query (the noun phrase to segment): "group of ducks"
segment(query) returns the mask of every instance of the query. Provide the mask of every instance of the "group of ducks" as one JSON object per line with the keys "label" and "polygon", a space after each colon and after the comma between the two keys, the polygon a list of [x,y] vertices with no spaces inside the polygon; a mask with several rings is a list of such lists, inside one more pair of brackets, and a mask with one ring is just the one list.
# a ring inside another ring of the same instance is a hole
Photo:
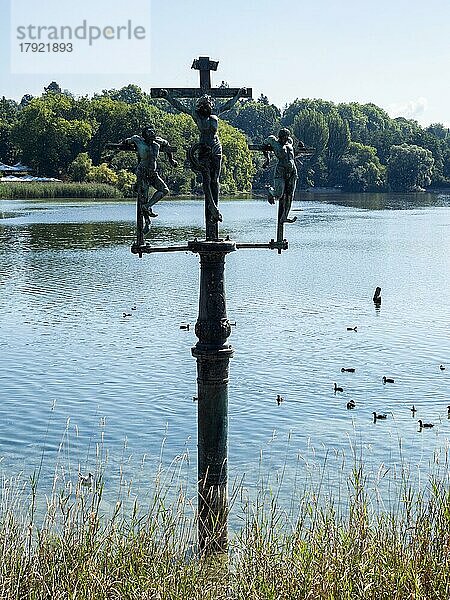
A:
{"label": "group of ducks", "polygon": [[[387,413],[377,413],[375,410],[372,414],[374,423],[379,420],[387,420]],[[430,429],[434,427],[434,423],[427,423],[419,419],[418,421],[419,429]],[[383,384],[391,384],[395,383],[394,378],[383,376],[382,380]],[[355,400],[351,399],[346,405],[347,410],[353,410],[356,406]],[[336,382],[334,382],[334,394],[339,393],[344,391],[343,387],[338,386]],[[280,406],[284,402],[284,398],[279,393],[276,398],[277,405]],[[348,368],[342,367],[341,372],[355,373],[356,369],[354,368]],[[413,404],[411,410],[413,417],[414,417],[417,410]],[[447,406],[448,418],[450,418],[450,405]],[[445,370],[445,366],[441,364],[439,367],[441,371]]]}
{"label": "group of ducks", "polygon": [[[374,294],[373,301],[376,307],[379,308],[381,304],[381,288],[377,287]],[[387,413],[378,413],[375,411],[372,413],[374,424],[379,420],[387,420]],[[434,423],[427,423],[419,419],[418,422],[419,430],[426,429],[430,429],[434,427]],[[383,376],[382,380],[383,384],[394,384],[395,380],[390,377]],[[356,406],[355,400],[351,399],[346,405],[347,410],[353,410]],[[341,371],[343,373],[355,373],[356,369],[352,367],[347,368],[342,366]],[[344,391],[342,387],[338,386],[336,382],[334,382],[334,394],[339,393]],[[276,400],[278,407],[284,400],[283,396],[277,395]],[[357,326],[347,326],[347,331],[357,332]],[[411,410],[413,417],[414,417],[417,410],[413,404]],[[439,369],[443,372],[446,368],[444,365],[440,364]],[[447,408],[448,413],[448,417],[450,420],[450,404]]]}
{"label": "group of ducks", "polygon": [[[373,301],[377,309],[379,309],[381,305],[381,287],[377,287],[374,292]],[[387,420],[387,414],[383,413],[378,413],[374,411],[372,414],[374,423],[375,423],[379,420]],[[430,429],[434,427],[434,423],[424,423],[420,418],[418,421],[419,430],[426,429]],[[395,383],[394,378],[383,376],[382,380],[384,384],[391,384]],[[356,405],[355,401],[352,399],[345,405],[348,410],[354,409]],[[352,373],[356,372],[354,368],[343,368],[341,368],[341,373],[347,372]],[[343,392],[343,388],[334,383],[334,393]],[[357,332],[357,326],[347,327],[347,331],[352,331]],[[411,410],[413,417],[414,417],[417,410],[413,404]],[[441,371],[445,371],[445,366],[441,364],[439,367]],[[448,414],[448,418],[450,418],[450,406],[447,407]]]}
{"label": "group of ducks", "polygon": [[[383,413],[378,413],[374,411],[372,414],[374,422],[378,420],[387,420],[387,414]],[[355,400],[351,399],[346,405],[347,410],[353,410],[356,406]],[[383,376],[382,380],[383,384],[390,383],[395,383],[394,379],[389,377]],[[346,368],[342,367],[341,370],[342,373],[347,372],[351,373],[355,373],[356,369],[354,368]],[[334,384],[334,390],[335,394],[338,392],[342,392],[344,391],[342,387],[338,386],[336,382]]]}
{"label": "group of ducks", "polygon": [[[374,423],[378,420],[387,420],[387,413],[378,413],[374,411],[372,414]],[[418,421],[419,429],[430,429],[434,427],[434,423],[426,423],[419,419]],[[383,384],[391,384],[396,383],[394,379],[389,377],[383,376],[382,380]],[[355,402],[352,398],[346,405],[346,408],[349,410],[353,409],[357,406]],[[342,387],[338,386],[336,382],[334,384],[334,391],[335,393],[344,391]],[[354,373],[356,369],[352,368],[345,368],[341,368],[341,372],[347,372]],[[413,417],[414,417],[417,410],[413,404],[411,410]],[[450,405],[447,406],[448,418],[450,418]],[[441,371],[445,370],[445,366],[441,364],[439,367]]]}
{"label": "group of ducks", "polygon": [[[129,317],[133,316],[132,315],[131,313],[123,312],[123,316],[124,318]],[[130,309],[133,311],[137,310],[137,306],[135,305]]]}

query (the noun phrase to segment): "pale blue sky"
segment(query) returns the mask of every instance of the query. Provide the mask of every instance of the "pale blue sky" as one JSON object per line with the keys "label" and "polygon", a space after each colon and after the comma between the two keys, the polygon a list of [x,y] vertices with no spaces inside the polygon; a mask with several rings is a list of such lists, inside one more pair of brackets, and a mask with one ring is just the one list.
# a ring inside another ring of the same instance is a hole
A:
{"label": "pale blue sky", "polygon": [[[213,76],[213,84],[218,85],[225,79],[231,86],[252,86],[256,98],[262,91],[280,107],[298,97],[321,98],[337,102],[373,102],[387,110],[391,115],[415,118],[421,123],[442,122],[450,126],[450,0],[379,0],[370,4],[361,0],[228,0],[219,4],[213,0],[152,0],[149,28],[151,36],[151,51],[148,74],[73,75],[66,73],[15,75],[10,73],[9,56],[10,25],[9,1],[22,4],[23,0],[0,0],[0,95],[19,98],[25,93],[38,94],[52,78],[76,94],[91,94],[104,88],[120,87],[132,81],[147,90],[153,86],[198,86],[198,74],[190,69],[193,58],[203,54],[220,61],[219,70]],[[83,8],[94,0],[71,0],[70,20],[83,20]],[[98,0],[108,6],[108,17],[112,17],[122,2]]]}

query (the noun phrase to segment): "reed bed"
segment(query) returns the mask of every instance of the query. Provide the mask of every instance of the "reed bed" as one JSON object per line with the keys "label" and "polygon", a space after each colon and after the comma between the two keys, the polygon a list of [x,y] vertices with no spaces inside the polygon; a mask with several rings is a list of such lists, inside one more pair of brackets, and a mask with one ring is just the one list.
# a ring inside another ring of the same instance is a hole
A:
{"label": "reed bed", "polygon": [[[416,491],[405,471],[394,488],[398,491],[383,511],[378,509],[362,463],[356,464],[339,495],[324,489],[324,480],[297,493],[294,510],[280,507],[276,490],[258,488],[252,498],[242,501],[236,488],[232,494],[232,510],[239,513],[243,525],[231,534],[228,556],[200,557],[195,546],[196,525],[195,498],[190,498],[175,462],[171,477],[161,471],[154,480],[154,491],[146,506],[140,506],[137,499],[127,502],[120,498],[106,511],[104,503],[104,465],[98,464],[92,486],[86,487],[79,481],[73,485],[56,471],[52,489],[48,496],[39,493],[39,472],[27,482],[17,478],[3,479],[0,502],[0,597],[4,599],[123,599],[282,599],[447,600],[450,596],[450,493],[447,476],[431,475],[422,489]],[[45,511],[38,511],[39,503],[45,503]]]}
{"label": "reed bed", "polygon": [[31,199],[54,198],[122,198],[123,194],[115,187],[107,184],[93,183],[59,183],[55,182],[51,183],[27,183],[13,182],[9,183],[0,181],[0,199]]}

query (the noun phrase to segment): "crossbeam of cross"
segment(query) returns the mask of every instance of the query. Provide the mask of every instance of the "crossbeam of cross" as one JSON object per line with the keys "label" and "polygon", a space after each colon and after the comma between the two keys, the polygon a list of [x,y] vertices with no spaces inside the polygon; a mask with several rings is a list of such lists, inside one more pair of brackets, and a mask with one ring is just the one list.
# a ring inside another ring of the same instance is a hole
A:
{"label": "crossbeam of cross", "polygon": [[[166,90],[175,97],[182,98],[198,98],[206,94],[214,98],[232,98],[238,93],[240,88],[221,87],[213,88],[211,84],[211,71],[216,71],[220,61],[213,61],[208,57],[201,57],[194,60],[191,68],[199,71],[200,77],[200,86],[199,88],[151,88],[151,98],[160,98],[164,97],[161,93],[162,89]],[[252,98],[252,89],[247,87],[245,93],[241,93],[243,98]]]}

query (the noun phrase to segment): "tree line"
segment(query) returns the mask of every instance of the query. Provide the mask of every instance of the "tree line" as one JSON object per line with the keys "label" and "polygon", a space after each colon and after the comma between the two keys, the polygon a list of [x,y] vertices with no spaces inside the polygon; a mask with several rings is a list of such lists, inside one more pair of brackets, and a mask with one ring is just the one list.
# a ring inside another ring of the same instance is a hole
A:
{"label": "tree line", "polygon": [[[344,103],[338,104],[318,99],[297,99],[282,110],[270,103],[266,96],[262,95],[256,100],[243,100],[224,116],[219,129],[224,154],[221,181],[223,193],[247,192],[264,187],[273,174],[262,168],[262,154],[249,151],[247,143],[260,143],[283,127],[288,127],[296,139],[315,149],[314,154],[300,168],[300,186],[339,187],[346,191],[415,191],[431,186],[450,186],[450,132],[441,123],[422,128],[416,121],[403,118],[392,118],[382,109],[373,104]],[[126,195],[131,195],[135,179],[136,155],[123,151],[112,157],[104,153],[106,142],[120,140],[139,132],[145,124],[153,123],[158,133],[176,147],[180,165],[173,170],[161,156],[160,169],[173,194],[189,194],[201,191],[201,183],[189,168],[185,152],[198,138],[194,122],[186,115],[178,114],[163,100],[153,99],[137,86],[131,84],[120,89],[105,90],[91,97],[76,97],[53,81],[38,98],[25,94],[20,103],[4,97],[0,100],[0,161],[10,164],[20,161],[30,166],[37,174],[70,180],[113,184]]]}
{"label": "tree line", "polygon": [[[392,118],[382,109],[371,103],[361,104],[355,102],[338,104],[320,99],[297,99],[281,111],[262,94],[257,101],[242,101],[226,117],[230,123],[241,130],[255,143],[260,143],[271,133],[281,126],[289,128],[296,138],[316,150],[310,160],[305,161],[300,172],[300,186],[339,187],[348,192],[405,191],[417,191],[430,186],[445,187],[450,186],[450,131],[441,124],[434,124],[423,129],[414,119]],[[261,184],[267,181],[267,175],[258,170],[256,176]]]}

